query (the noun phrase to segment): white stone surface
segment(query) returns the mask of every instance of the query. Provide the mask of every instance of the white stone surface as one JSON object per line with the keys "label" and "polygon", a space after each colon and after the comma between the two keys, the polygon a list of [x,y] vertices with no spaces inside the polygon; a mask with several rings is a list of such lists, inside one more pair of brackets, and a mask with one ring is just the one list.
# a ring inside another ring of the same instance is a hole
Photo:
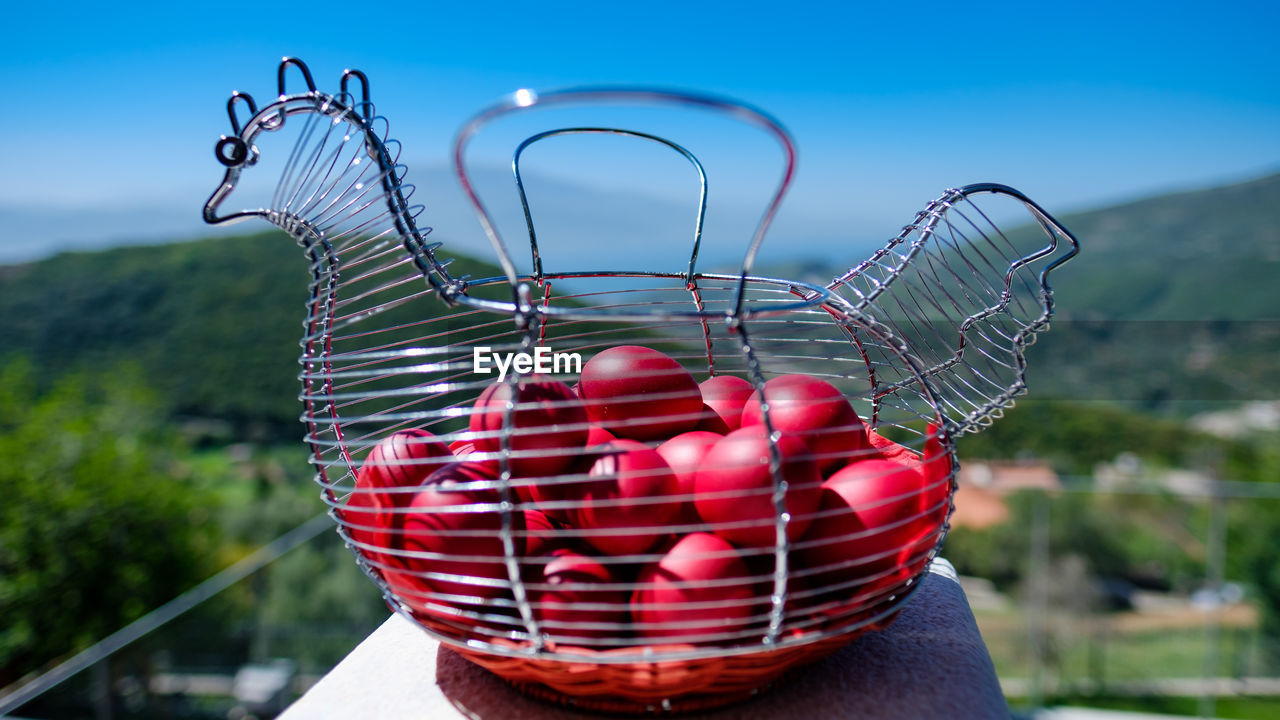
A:
{"label": "white stone surface", "polygon": [[[799,718],[814,720],[865,718],[983,720],[1010,716],[990,658],[953,569],[944,561],[936,563],[893,624],[882,632],[865,635],[834,654],[789,676],[784,682],[749,701],[710,712],[686,714],[679,717],[736,720]],[[503,720],[512,718],[571,720],[601,716],[556,706],[526,697],[499,678],[465,660],[402,617],[393,616],[281,716],[282,720],[338,718]]]}

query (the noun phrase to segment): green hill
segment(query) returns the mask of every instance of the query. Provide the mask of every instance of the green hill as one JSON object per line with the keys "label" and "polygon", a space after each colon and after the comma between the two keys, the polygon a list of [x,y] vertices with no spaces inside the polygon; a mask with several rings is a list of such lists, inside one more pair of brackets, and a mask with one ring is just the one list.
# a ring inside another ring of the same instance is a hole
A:
{"label": "green hill", "polygon": [[[1057,216],[1080,241],[1080,253],[1049,276],[1057,307],[1052,327],[1028,352],[1028,378],[1032,398],[1106,404],[1181,416],[1226,405],[1280,397],[1280,287],[1273,278],[1280,277],[1280,178],[1280,174],[1222,187],[1165,195],[1086,212]],[[806,271],[809,276],[832,277],[848,269],[827,264],[824,272],[815,270],[810,262],[761,269],[766,274]],[[1039,228],[1003,227],[1010,237],[1043,236]]]}
{"label": "green hill", "polygon": [[[1059,312],[1053,328],[1029,353],[1029,378],[1034,398],[1129,404],[1138,408],[1184,414],[1208,406],[1274,397],[1280,385],[1280,286],[1271,280],[1280,274],[1280,174],[1226,187],[1158,197],[1060,218],[1081,239],[1081,254],[1052,275]],[[295,439],[300,432],[296,357],[307,284],[306,264],[295,243],[279,232],[177,244],[64,254],[33,263],[0,268],[0,361],[15,354],[30,356],[39,369],[37,382],[47,384],[72,367],[111,368],[123,363],[138,365],[177,415],[227,420],[235,436]],[[495,267],[460,257],[450,272],[486,277],[500,274]]]}
{"label": "green hill", "polygon": [[1280,276],[1280,174],[1234,185],[1162,196],[1060,218],[1081,242],[1081,254],[1051,277],[1059,314],[1052,330],[1028,353],[1031,387],[1035,396],[1117,404],[1182,416],[1223,405],[1280,398],[1280,287],[1274,280]]}
{"label": "green hill", "polygon": [[[110,369],[123,364],[138,366],[159,395],[169,400],[172,415],[230,421],[232,437],[295,440],[301,432],[297,357],[308,284],[307,264],[299,247],[283,233],[266,233],[159,246],[129,247],[97,252],[68,253],[30,264],[0,267],[0,361],[15,354],[29,356],[38,368],[37,382],[47,385],[72,368]],[[501,273],[496,268],[460,257],[450,271],[487,278]],[[387,314],[387,323],[397,322],[396,310]]]}
{"label": "green hill", "polygon": [[1121,320],[1201,321],[1206,320],[1280,320],[1280,293],[1273,279],[1280,276],[1280,174],[1228,186],[1160,196],[1089,212],[1065,215],[1059,219],[1081,240],[1082,253],[1053,278],[1063,318],[1099,318]]}

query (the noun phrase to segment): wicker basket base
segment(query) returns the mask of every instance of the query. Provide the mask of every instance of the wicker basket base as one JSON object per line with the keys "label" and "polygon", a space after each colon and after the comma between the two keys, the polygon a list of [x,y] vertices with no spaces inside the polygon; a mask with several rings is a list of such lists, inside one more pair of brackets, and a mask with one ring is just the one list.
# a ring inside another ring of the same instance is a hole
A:
{"label": "wicker basket base", "polygon": [[679,714],[720,708],[746,701],[783,682],[783,677],[764,687],[740,693],[727,693],[715,695],[686,695],[657,704],[640,702],[618,697],[583,697],[566,695],[542,684],[507,681],[515,688],[530,697],[562,707],[609,714],[632,716],[659,713]]}
{"label": "wicker basket base", "polygon": [[463,647],[454,648],[462,657],[502,678],[526,695],[565,706],[617,714],[683,713],[720,707],[745,701],[782,682],[791,670],[819,660],[844,646],[865,632],[883,629],[896,617],[896,612],[872,625],[805,645],[749,654],[686,660],[625,663],[593,662],[593,657],[611,652],[581,650],[583,662],[498,656]]}

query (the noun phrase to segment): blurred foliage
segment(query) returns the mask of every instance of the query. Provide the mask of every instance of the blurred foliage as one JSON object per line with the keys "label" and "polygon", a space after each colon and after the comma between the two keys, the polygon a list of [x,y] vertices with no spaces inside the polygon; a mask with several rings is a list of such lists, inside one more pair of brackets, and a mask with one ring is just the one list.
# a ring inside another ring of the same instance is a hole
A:
{"label": "blurred foliage", "polygon": [[[1039,400],[1053,399],[1106,405],[1177,418],[1257,400],[1280,400],[1280,365],[1273,360],[1280,352],[1280,320],[1271,318],[1225,319],[1199,315],[1177,320],[1119,319],[1072,312],[1069,318],[1055,319],[1051,331],[1040,336],[1027,352],[1028,382],[1033,397]],[[1074,297],[1055,291],[1063,308],[1075,308]],[[1234,294],[1234,290],[1210,293],[1209,297]],[[1276,304],[1274,298],[1266,308],[1253,308],[1259,313]],[[1073,270],[1072,264],[1065,266],[1063,273]]]}
{"label": "blurred foliage", "polygon": [[318,674],[326,672],[350,652],[357,641],[362,640],[387,618],[390,612],[377,589],[359,569],[352,555],[336,533],[330,532],[284,556],[265,571],[255,609],[257,619],[252,637],[251,656],[255,661],[287,656],[297,662],[302,672]]}
{"label": "blurred foliage", "polygon": [[1273,279],[1280,271],[1280,174],[1234,185],[1156,197],[1094,211],[1063,216],[1062,221],[1081,241],[1081,253],[1051,277],[1058,311],[1051,332],[1044,334],[1028,352],[1029,381],[1033,396],[1112,404],[1177,417],[1247,401],[1280,399],[1280,366],[1274,359],[1280,351],[1280,304]]}
{"label": "blurred foliage", "polygon": [[144,388],[138,368],[121,367],[93,376],[74,372],[59,379],[44,393],[36,394],[32,364],[12,360],[0,370],[0,490],[0,602],[0,686],[10,683],[24,672],[96,641],[182,592],[211,573],[218,535],[216,516],[206,497],[180,470],[176,460],[184,450],[180,439],[163,421],[158,400]]}
{"label": "blurred foliage", "polygon": [[[292,658],[304,673],[324,673],[381,623],[390,613],[375,586],[365,577],[336,532],[329,531],[284,555],[244,583],[230,589],[220,603],[225,609],[221,616],[208,616],[202,632],[221,626],[225,637],[236,638],[231,648],[240,655],[229,664],[248,661],[261,662],[280,657]],[[222,449],[201,451],[195,463],[200,468],[199,481],[221,495],[220,523],[226,540],[221,551],[232,555],[226,559],[237,560],[327,509],[320,497],[322,489],[312,480],[306,452],[301,444],[278,447],[264,447],[241,444]],[[170,652],[176,663],[192,665],[193,659],[185,651]]]}
{"label": "blurred foliage", "polygon": [[[1262,433],[1248,439],[1226,440],[1189,429],[1184,423],[1105,404],[1023,399],[989,430],[958,440],[960,458],[1035,459],[1050,462],[1060,474],[1088,477],[1099,464],[1113,462],[1122,452],[1136,455],[1150,469],[1187,468],[1215,474],[1227,482],[1280,483],[1280,438]],[[1104,494],[1064,493],[1052,497],[1051,556],[1080,555],[1095,576],[1187,592],[1207,582],[1205,539],[1209,528],[1205,499],[1167,494]],[[1280,499],[1229,501],[1227,579],[1248,583],[1262,615],[1266,637],[1280,637]],[[957,528],[947,537],[945,555],[964,572],[990,578],[1004,589],[1015,589],[1025,575],[1032,517],[1030,493],[1010,497],[1010,519],[989,529]],[[1013,554],[1007,548],[1024,548]]]}
{"label": "blurred foliage", "polygon": [[986,577],[1004,591],[1020,592],[1029,571],[1028,552],[1037,503],[1047,503],[1049,557],[1057,561],[1074,557],[1083,561],[1090,577],[1123,581],[1147,588],[1187,592],[1196,588],[1204,579],[1205,548],[1204,543],[1205,512],[1202,504],[1172,495],[1125,495],[1065,493],[1045,497],[1043,491],[1021,491],[1008,496],[1009,520],[985,529],[955,527],[946,538],[945,555],[962,574]]}
{"label": "blurred foliage", "polygon": [[[1093,708],[1150,717],[1178,716],[1203,717],[1199,698],[1187,696],[1131,695],[1102,695],[1095,693],[1070,695],[1056,695],[1045,699],[1045,706],[1056,705]],[[1215,698],[1213,717],[1224,719],[1274,718],[1280,715],[1280,698],[1269,696],[1234,695]]]}
{"label": "blurred foliage", "polygon": [[1089,476],[1099,463],[1111,462],[1123,453],[1132,453],[1147,463],[1160,467],[1185,467],[1201,469],[1208,463],[1213,463],[1224,478],[1252,482],[1271,482],[1280,479],[1280,442],[1223,439],[1192,430],[1180,421],[1157,417],[1107,404],[1059,401],[1023,398],[999,420],[981,433],[963,436],[957,440],[957,450],[962,462],[965,458],[1006,459],[1033,458],[1049,462],[1061,474]]}
{"label": "blurred foliage", "polygon": [[[68,372],[42,389],[33,363],[13,358],[0,371],[0,489],[7,501],[0,506],[0,687],[94,643],[324,510],[301,444],[279,448],[242,443],[194,451],[164,414],[165,407],[135,367]],[[388,612],[375,587],[363,576],[335,533],[330,532],[295,550],[147,639],[127,655],[136,659],[161,651],[169,665],[189,668],[226,667],[283,656],[293,657],[305,672],[323,673],[382,621]]]}
{"label": "blurred foliage", "polygon": [[1261,628],[1264,637],[1271,641],[1265,646],[1267,654],[1276,667],[1280,667],[1280,500],[1242,503],[1231,526],[1230,544],[1233,551],[1230,557],[1231,566],[1240,576],[1248,579],[1254,592],[1254,599],[1261,612]]}

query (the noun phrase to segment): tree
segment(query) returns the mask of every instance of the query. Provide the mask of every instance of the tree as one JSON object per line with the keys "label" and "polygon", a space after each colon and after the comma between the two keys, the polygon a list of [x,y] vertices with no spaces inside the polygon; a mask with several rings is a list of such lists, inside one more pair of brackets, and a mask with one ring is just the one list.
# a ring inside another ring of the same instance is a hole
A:
{"label": "tree", "polygon": [[0,564],[0,687],[54,660],[85,647],[177,595],[210,573],[215,538],[214,509],[186,478],[178,460],[183,448],[179,438],[161,422],[158,402],[139,382],[139,372],[122,369],[68,375],[43,394],[35,394],[30,362],[13,361],[0,368]]}

